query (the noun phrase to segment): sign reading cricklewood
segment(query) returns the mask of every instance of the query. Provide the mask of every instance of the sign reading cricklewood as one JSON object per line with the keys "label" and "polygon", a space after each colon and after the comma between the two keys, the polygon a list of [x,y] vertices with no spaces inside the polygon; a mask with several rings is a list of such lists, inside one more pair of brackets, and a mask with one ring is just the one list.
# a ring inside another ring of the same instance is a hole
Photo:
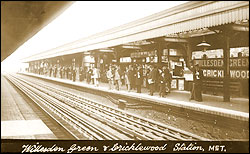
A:
{"label": "sign reading cricklewood", "polygon": [[[195,60],[195,63],[199,63],[200,68],[204,71],[203,72],[204,77],[219,78],[223,78],[224,76],[224,72],[223,68],[224,66],[223,59],[221,58],[214,58],[212,59],[201,59]],[[238,58],[230,58],[229,64],[230,70],[230,78],[235,79],[249,79],[249,57],[242,57]]]}
{"label": "sign reading cricklewood", "polygon": [[[249,70],[230,70],[230,76],[231,78],[240,79],[249,79]],[[207,69],[203,69],[202,68],[204,77],[211,77],[218,78],[216,77],[223,78],[224,76],[224,70],[219,70]]]}

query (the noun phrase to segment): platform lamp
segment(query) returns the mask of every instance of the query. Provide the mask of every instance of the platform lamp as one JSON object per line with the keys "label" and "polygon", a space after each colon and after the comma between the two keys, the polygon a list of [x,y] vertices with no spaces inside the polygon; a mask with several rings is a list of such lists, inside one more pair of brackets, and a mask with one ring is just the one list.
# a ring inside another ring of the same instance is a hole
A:
{"label": "platform lamp", "polygon": [[196,46],[198,47],[202,47],[203,48],[203,52],[206,52],[207,48],[211,46],[210,44],[205,41],[205,37],[203,34],[203,41]]}

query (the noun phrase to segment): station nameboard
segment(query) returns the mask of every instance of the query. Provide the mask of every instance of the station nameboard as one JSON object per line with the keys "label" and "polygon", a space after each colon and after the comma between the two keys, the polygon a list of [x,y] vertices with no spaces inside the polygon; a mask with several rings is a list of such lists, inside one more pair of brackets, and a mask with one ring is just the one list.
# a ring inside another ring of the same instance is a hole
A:
{"label": "station nameboard", "polygon": [[[249,70],[230,70],[230,78],[237,79],[249,79]],[[224,70],[220,70],[204,69],[200,68],[204,71],[203,72],[204,77],[220,78],[223,78],[224,76]]]}
{"label": "station nameboard", "polygon": [[149,51],[135,52],[131,53],[130,57],[133,58],[139,58],[152,57],[157,56],[157,50],[153,50],[155,51]]}
{"label": "station nameboard", "polygon": [[[200,64],[198,65],[202,68],[209,67],[223,67],[224,63],[223,62],[223,58],[213,58],[211,59],[199,59],[195,60],[197,64],[198,63]],[[249,68],[249,58],[247,57],[243,57],[241,58],[230,58],[229,62],[229,66],[233,68],[240,68],[238,69],[245,68]]]}
{"label": "station nameboard", "polygon": [[130,57],[121,57],[120,59],[120,63],[130,63],[132,61]]}
{"label": "station nameboard", "polygon": [[[200,59],[194,60],[196,64],[198,63],[203,72],[204,77],[215,78],[222,78],[224,77],[224,73],[223,66],[224,68],[223,58],[214,58],[210,59]],[[237,58],[230,58],[229,62],[230,72],[230,78],[235,79],[249,79],[249,57],[239,57],[241,58],[235,57]]]}

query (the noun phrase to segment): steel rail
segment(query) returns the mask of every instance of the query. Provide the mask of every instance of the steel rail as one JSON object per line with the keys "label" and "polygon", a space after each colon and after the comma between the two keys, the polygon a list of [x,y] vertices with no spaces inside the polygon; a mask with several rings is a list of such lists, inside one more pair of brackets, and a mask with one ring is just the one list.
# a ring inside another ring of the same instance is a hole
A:
{"label": "steel rail", "polygon": [[[114,137],[106,137],[111,135],[109,131],[107,134],[103,135],[105,131],[104,132],[101,128],[100,130],[99,128],[99,136],[95,134],[97,133],[95,133],[98,129],[91,126],[92,128],[90,129],[88,128],[90,125],[78,117],[72,112],[67,111],[59,105],[54,106],[49,103],[51,103],[56,100],[50,100],[49,101],[48,96],[44,96],[43,95],[43,100],[40,99],[40,102],[45,103],[43,104],[47,106],[47,110],[49,108],[56,114],[57,114],[63,118],[61,119],[63,119],[70,124],[72,122],[77,130],[78,127],[78,131],[82,132],[82,130],[85,130],[85,133],[88,133],[86,137],[90,137],[90,139],[100,139],[98,140],[107,139],[118,139]],[[41,93],[35,95],[34,96],[35,92],[30,90],[31,87],[27,88],[26,86],[28,85],[20,84],[20,81],[19,84],[18,88],[25,89],[24,93],[30,96],[32,91],[33,95],[33,96],[42,98],[41,96],[43,94]],[[13,81],[13,79],[9,79],[15,84],[17,84],[18,83],[15,83],[19,81]],[[76,137],[74,137],[77,139],[80,139]],[[80,128],[82,129],[79,130],[79,127]],[[86,125],[87,125],[89,126],[86,127]],[[100,137],[101,134],[102,137]],[[82,126],[84,126],[85,124],[85,127]],[[65,111],[62,111],[63,110]],[[89,133],[90,132],[92,133]]]}
{"label": "steel rail", "polygon": [[[173,138],[182,139],[182,140],[185,139],[190,140],[190,136],[191,137],[194,139],[199,139],[206,140],[206,139],[193,134],[187,132],[183,132],[180,130],[175,129],[171,128],[170,129],[160,125],[156,125],[155,123],[152,123],[147,120],[138,118],[133,115],[133,119],[125,117],[125,120],[125,121],[129,122],[129,120],[135,122],[133,123],[137,123],[139,125],[143,125],[146,127],[150,129],[152,129],[156,131],[162,131],[160,132],[166,135],[172,136]],[[61,92],[68,95],[66,97],[75,101],[81,99],[83,100],[77,101],[82,104],[82,101],[84,101],[87,103],[92,102],[93,104],[93,101],[87,100],[86,99],[76,95],[69,92],[62,91],[61,89],[56,89],[57,94]],[[122,112],[117,109],[115,109],[99,103],[97,102],[94,103],[99,106],[95,106],[98,107],[103,106],[108,108],[106,109],[111,109],[111,110],[111,113],[105,110],[103,111],[107,113],[105,114],[114,114],[118,117],[119,117],[124,118],[124,117],[121,117],[121,115],[116,113],[118,112]],[[152,125],[150,126],[145,126],[146,125],[138,122],[138,121],[132,120],[134,119],[139,119],[139,121],[143,121],[149,125]],[[46,86],[47,88],[51,90],[55,90],[53,86],[53,88],[48,86]],[[157,127],[160,130],[156,130]],[[176,134],[172,134],[170,133],[175,133],[176,131]],[[116,111],[114,112],[112,112],[112,111]],[[91,103],[90,105],[92,105]],[[131,116],[130,114],[129,116]],[[142,129],[144,129],[143,127]],[[165,131],[167,132],[164,132]],[[181,137],[178,137],[179,136]]]}
{"label": "steel rail", "polygon": [[27,81],[19,78],[19,80],[22,80],[28,84],[53,97],[63,102],[69,106],[82,112],[87,114],[92,117],[96,119],[102,119],[105,123],[111,127],[115,127],[121,131],[127,131],[126,135],[129,136],[133,135],[135,139],[154,139],[165,140],[163,139],[172,140],[208,140],[204,138],[191,133],[180,130],[166,125],[152,121],[152,120],[137,116],[132,114],[100,103],[95,101],[84,98],[82,96],[74,94],[70,92],[67,92],[58,88],[52,87],[38,82],[34,83],[36,81]]}

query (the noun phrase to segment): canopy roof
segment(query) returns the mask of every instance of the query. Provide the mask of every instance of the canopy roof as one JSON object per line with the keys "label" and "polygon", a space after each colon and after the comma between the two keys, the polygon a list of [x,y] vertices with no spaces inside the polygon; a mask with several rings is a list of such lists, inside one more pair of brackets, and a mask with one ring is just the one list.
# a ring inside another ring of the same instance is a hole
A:
{"label": "canopy roof", "polygon": [[82,39],[47,51],[24,59],[24,62],[26,62],[44,59],[65,55],[88,51],[120,45],[132,42],[155,38],[159,37],[163,37],[172,34],[181,33],[194,30],[228,24],[238,22],[238,21],[249,20],[249,1],[191,1],[183,4],[135,21],[129,23],[94,35]]}

